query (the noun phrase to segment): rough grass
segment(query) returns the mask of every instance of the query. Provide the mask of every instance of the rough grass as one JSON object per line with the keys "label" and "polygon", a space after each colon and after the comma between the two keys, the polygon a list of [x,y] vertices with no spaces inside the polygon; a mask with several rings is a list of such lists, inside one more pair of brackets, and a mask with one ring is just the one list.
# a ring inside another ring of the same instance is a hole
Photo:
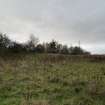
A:
{"label": "rough grass", "polygon": [[56,55],[36,54],[29,54],[23,55],[25,54],[21,55],[14,55],[10,57],[0,57],[0,105],[105,105],[105,62],[90,62],[89,59],[84,59],[80,57],[73,57],[61,55]]}

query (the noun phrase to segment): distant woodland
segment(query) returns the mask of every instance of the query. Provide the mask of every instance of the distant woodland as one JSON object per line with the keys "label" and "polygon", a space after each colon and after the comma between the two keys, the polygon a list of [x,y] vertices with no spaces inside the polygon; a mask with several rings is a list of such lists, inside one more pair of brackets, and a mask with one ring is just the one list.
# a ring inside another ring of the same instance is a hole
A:
{"label": "distant woodland", "polygon": [[30,36],[29,40],[25,43],[19,43],[15,41],[12,41],[6,34],[0,33],[0,54],[11,53],[31,53],[29,52],[36,53],[47,53],[60,54],[64,54],[79,55],[90,55],[90,52],[86,51],[79,46],[75,46],[73,47],[74,46],[69,47],[66,45],[61,44],[59,43],[55,40],[53,40],[49,42],[43,43],[44,44],[39,43],[39,39],[34,36],[35,35],[30,35]]}

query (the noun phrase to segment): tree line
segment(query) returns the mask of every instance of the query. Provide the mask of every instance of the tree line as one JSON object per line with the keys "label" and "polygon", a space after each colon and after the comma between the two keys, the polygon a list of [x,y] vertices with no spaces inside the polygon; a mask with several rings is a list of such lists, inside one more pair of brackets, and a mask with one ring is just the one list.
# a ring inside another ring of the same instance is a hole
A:
{"label": "tree line", "polygon": [[0,53],[6,53],[4,52],[13,53],[20,53],[24,52],[27,53],[25,52],[29,53],[28,52],[43,53],[49,53],[60,54],[64,54],[79,55],[86,55],[91,53],[84,50],[79,46],[75,46],[73,47],[74,46],[69,47],[66,45],[61,44],[59,43],[55,40],[53,40],[50,42],[42,43],[44,44],[39,43],[39,39],[34,36],[35,35],[30,35],[30,36],[29,40],[25,43],[19,43],[15,41],[13,41],[9,38],[8,38],[6,34],[4,34],[0,33]]}

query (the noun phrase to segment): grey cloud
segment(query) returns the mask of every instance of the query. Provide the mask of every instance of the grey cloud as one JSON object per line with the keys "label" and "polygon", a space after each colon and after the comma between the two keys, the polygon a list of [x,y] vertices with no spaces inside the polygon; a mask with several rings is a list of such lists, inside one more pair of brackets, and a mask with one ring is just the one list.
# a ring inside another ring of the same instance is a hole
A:
{"label": "grey cloud", "polygon": [[105,0],[0,0],[0,31],[8,33],[11,38],[22,41],[27,39],[30,33],[33,33],[40,38],[41,41],[48,41],[54,38],[63,43],[70,45],[71,43],[74,44],[78,42],[80,39],[84,47],[85,45],[88,49],[89,46],[93,46],[94,51],[92,52],[98,52],[99,50],[94,48],[96,45],[99,48],[104,45],[105,33],[105,20],[104,22],[105,16]]}
{"label": "grey cloud", "polygon": [[76,33],[77,31],[77,36],[75,37],[79,37],[83,40],[87,41],[89,43],[102,43],[102,45],[105,41],[105,20],[104,22],[105,16],[101,16],[103,17],[97,17],[96,19],[94,18],[88,19],[86,20],[75,24],[72,28]]}

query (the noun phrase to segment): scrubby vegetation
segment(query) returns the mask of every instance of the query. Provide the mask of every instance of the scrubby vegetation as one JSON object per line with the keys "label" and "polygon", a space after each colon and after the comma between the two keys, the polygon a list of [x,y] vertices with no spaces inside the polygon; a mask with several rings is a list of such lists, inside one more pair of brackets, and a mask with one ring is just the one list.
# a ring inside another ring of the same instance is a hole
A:
{"label": "scrubby vegetation", "polygon": [[12,54],[12,56],[0,56],[0,105],[105,105],[105,59],[101,60],[94,57],[81,56],[77,56],[50,54],[35,54],[29,53],[31,54]]}
{"label": "scrubby vegetation", "polygon": [[41,44],[38,39],[32,35],[30,37],[29,41],[23,44],[24,43],[18,43],[11,40],[4,34],[0,34],[0,105],[105,105],[105,63],[105,56],[103,55],[92,55],[88,52],[84,50],[79,46],[71,47],[73,46],[69,47],[67,45],[63,45],[54,40],[48,43]]}

